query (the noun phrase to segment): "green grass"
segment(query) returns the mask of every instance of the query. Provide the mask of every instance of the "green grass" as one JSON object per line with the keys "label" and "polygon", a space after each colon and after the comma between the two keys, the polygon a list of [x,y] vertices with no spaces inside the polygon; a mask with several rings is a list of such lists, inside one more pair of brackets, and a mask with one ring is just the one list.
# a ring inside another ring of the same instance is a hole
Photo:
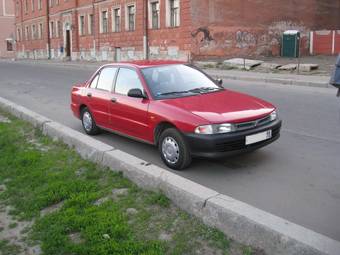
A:
{"label": "green grass", "polygon": [[[212,250],[218,254],[230,254],[230,247],[235,244],[219,231],[206,226],[199,220],[175,207],[167,197],[161,193],[142,190],[119,174],[80,158],[78,154],[61,143],[53,142],[27,123],[1,112],[0,113],[11,119],[11,123],[0,123],[0,184],[6,184],[6,190],[0,193],[0,202],[9,205],[13,208],[10,213],[15,219],[29,221],[34,220],[34,224],[28,232],[28,238],[27,242],[32,244],[39,243],[44,253],[50,255],[59,254],[77,254],[81,255],[92,254],[100,255],[123,254],[196,254],[200,251]],[[1,240],[0,245],[1,254],[16,254],[18,247],[9,245],[7,240]],[[62,202],[62,207],[58,210],[42,216],[40,211]],[[128,193],[118,196],[112,196],[112,189],[128,189]],[[81,239],[78,243],[69,238],[73,234],[77,234]],[[105,197],[110,198],[99,205],[95,205],[96,200]],[[136,213],[132,214],[127,213],[127,208],[134,208]],[[244,246],[239,245],[239,254]],[[12,223],[9,227],[16,227],[16,223]]]}

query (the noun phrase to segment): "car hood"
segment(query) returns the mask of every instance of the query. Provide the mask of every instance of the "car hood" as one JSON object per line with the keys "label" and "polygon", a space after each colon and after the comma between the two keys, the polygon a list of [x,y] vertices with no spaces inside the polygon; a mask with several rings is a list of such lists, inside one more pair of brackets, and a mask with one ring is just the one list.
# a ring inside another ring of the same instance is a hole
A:
{"label": "car hood", "polygon": [[254,120],[265,116],[272,112],[275,108],[273,105],[263,100],[244,94],[228,90],[224,90],[216,92],[197,95],[178,98],[162,100],[165,103],[188,111],[206,120],[211,123],[236,123]]}

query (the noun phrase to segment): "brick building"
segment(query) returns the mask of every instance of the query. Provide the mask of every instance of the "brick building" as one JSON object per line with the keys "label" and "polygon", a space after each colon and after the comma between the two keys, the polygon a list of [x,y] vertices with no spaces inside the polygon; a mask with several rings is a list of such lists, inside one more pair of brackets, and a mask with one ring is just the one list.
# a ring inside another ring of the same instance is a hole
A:
{"label": "brick building", "polygon": [[15,0],[17,51],[17,58],[69,58],[73,60],[83,59],[90,60],[122,60],[150,58],[169,58],[173,59],[208,58],[248,55],[279,55],[283,30],[296,29],[301,31],[302,39],[301,47],[303,53],[308,54],[310,30],[340,29],[340,0],[288,0],[284,1],[278,0],[267,1],[259,0],[212,0],[206,1],[198,0],[21,0]]}
{"label": "brick building", "polygon": [[14,5],[12,0],[2,0],[4,1],[0,1],[0,58],[3,58],[14,57],[14,26],[15,22],[14,13]]}

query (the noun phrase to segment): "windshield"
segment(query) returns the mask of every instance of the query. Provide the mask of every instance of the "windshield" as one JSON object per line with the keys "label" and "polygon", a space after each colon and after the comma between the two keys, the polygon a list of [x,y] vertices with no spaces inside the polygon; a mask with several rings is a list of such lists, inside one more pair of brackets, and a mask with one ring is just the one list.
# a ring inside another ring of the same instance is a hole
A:
{"label": "windshield", "polygon": [[205,93],[209,93],[215,91],[223,89],[216,84],[207,76],[202,72],[193,67],[188,66],[186,65],[181,64],[177,65],[171,65],[145,68],[141,70],[149,87],[154,97],[157,99],[186,96]]}

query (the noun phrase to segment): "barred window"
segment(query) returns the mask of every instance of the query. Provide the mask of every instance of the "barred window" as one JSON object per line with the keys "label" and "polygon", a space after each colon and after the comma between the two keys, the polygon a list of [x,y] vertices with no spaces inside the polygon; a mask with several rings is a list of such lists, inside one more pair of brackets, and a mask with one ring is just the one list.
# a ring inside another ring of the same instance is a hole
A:
{"label": "barred window", "polygon": [[135,6],[133,5],[131,5],[127,7],[128,29],[130,31],[136,30],[135,29]]}
{"label": "barred window", "polygon": [[121,25],[121,12],[120,8],[116,8],[114,9],[113,10],[113,32],[120,32],[121,28],[120,29]]}
{"label": "barred window", "polygon": [[157,1],[151,3],[151,27],[154,29],[158,29],[159,27],[159,2]]}
{"label": "barred window", "polygon": [[101,16],[101,32],[103,33],[107,33],[108,31],[108,12],[106,11],[102,11]]}
{"label": "barred window", "polygon": [[84,35],[85,33],[85,15],[84,17],[83,15],[79,17],[79,33],[80,35]]}
{"label": "barred window", "polygon": [[93,34],[94,24],[94,18],[93,14],[89,14],[88,19],[88,34],[91,35]]}
{"label": "barred window", "polygon": [[168,0],[167,7],[167,26],[172,27],[178,27],[180,24],[180,5],[179,0]]}

